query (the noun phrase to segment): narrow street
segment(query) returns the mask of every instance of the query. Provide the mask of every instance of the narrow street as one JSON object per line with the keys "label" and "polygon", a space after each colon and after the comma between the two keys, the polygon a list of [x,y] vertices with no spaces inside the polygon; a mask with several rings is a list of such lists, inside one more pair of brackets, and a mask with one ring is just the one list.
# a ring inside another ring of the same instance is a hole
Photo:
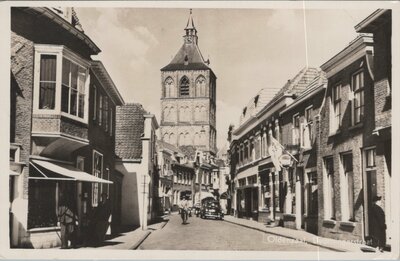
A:
{"label": "narrow street", "polygon": [[218,220],[204,220],[198,217],[193,217],[189,218],[189,224],[183,226],[180,216],[176,214],[172,214],[168,223],[163,229],[153,232],[141,245],[138,249],[143,250],[254,250],[263,251],[267,250],[272,251],[329,251],[329,250],[305,243],[253,230]]}

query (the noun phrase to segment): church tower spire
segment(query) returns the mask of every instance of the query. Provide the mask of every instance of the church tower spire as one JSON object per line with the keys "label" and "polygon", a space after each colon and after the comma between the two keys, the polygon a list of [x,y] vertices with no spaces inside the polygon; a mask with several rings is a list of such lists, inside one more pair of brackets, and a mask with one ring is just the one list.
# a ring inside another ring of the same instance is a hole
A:
{"label": "church tower spire", "polygon": [[192,9],[190,9],[190,12],[186,27],[185,27],[184,31],[185,30],[184,42],[187,44],[193,44],[193,43],[197,45],[198,39],[197,34],[197,30],[195,27],[192,14]]}

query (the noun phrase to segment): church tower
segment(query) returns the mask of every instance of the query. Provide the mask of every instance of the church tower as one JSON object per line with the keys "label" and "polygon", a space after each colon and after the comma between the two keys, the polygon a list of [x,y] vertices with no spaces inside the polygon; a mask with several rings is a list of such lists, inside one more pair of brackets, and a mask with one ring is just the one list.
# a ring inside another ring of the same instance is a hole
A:
{"label": "church tower", "polygon": [[183,38],[183,45],[169,64],[161,69],[161,111],[162,109],[160,129],[161,139],[166,142],[178,146],[185,146],[191,145],[200,150],[208,152],[212,155],[216,155],[216,77],[209,65],[209,60],[205,61],[198,46],[198,38],[192,15],[191,9]]}

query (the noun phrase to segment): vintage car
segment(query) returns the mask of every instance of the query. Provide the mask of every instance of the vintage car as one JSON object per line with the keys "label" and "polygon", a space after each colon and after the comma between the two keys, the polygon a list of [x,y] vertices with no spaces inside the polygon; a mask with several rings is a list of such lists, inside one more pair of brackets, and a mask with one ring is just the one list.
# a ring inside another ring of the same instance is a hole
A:
{"label": "vintage car", "polygon": [[204,203],[202,207],[200,212],[200,216],[202,219],[209,218],[219,219],[222,220],[224,216],[222,210],[218,201],[206,201],[208,202]]}

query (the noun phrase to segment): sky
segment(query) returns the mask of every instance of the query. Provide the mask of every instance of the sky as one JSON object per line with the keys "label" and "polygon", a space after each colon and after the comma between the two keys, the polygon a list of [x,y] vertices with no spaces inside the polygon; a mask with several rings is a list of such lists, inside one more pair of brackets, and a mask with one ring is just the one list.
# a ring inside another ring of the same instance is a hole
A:
{"label": "sky", "polygon": [[[280,88],[291,78],[306,65],[318,67],[344,48],[357,36],[354,27],[376,9],[363,7],[362,9],[229,9],[193,8],[193,16],[199,39],[198,45],[205,59],[210,58],[210,66],[217,77],[217,145],[219,149],[226,143],[228,127],[231,123],[237,126],[241,111],[248,102],[262,88]],[[92,8],[83,7],[75,9],[85,32],[99,47],[102,51],[99,55],[91,57],[102,61],[125,101],[141,103],[146,110],[156,115],[159,122],[160,116],[161,76],[160,69],[170,62],[183,43],[183,34],[189,14],[189,8]]]}

